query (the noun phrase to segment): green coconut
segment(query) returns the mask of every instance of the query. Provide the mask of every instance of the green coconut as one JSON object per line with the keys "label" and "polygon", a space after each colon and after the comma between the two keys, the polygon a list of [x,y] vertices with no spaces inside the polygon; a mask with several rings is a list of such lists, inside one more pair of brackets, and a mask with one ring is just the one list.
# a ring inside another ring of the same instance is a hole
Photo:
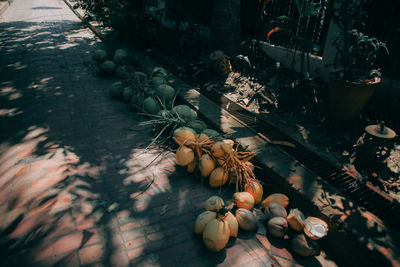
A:
{"label": "green coconut", "polygon": [[125,102],[130,102],[133,96],[134,92],[133,87],[131,86],[126,86],[123,90],[123,98]]}
{"label": "green coconut", "polygon": [[216,131],[212,129],[206,129],[201,132],[201,133],[205,134],[210,138],[215,141],[219,141],[223,139],[222,138],[220,134]]}
{"label": "green coconut", "polygon": [[171,114],[169,110],[164,109],[160,111],[156,114],[159,116],[160,116],[165,119],[170,118],[171,118]]}
{"label": "green coconut", "polygon": [[107,54],[105,50],[99,49],[95,51],[92,56],[95,61],[99,63],[100,63],[104,62],[107,58]]}
{"label": "green coconut", "polygon": [[163,103],[167,103],[171,101],[172,101],[175,96],[175,90],[171,86],[164,84],[160,85],[159,85],[155,92],[157,96],[161,99]]}
{"label": "green coconut", "polygon": [[136,85],[139,85],[147,83],[148,79],[147,75],[145,73],[141,72],[135,72],[133,75],[133,79]]}
{"label": "green coconut", "polygon": [[193,120],[197,119],[197,112],[186,105],[179,105],[174,107],[173,106],[172,113],[173,113],[177,115],[188,123],[189,122]]}
{"label": "green coconut", "polygon": [[143,94],[139,93],[140,94],[134,94],[131,99],[130,103],[133,110],[142,110],[143,106],[143,104],[145,96]]}
{"label": "green coconut", "polygon": [[168,75],[166,70],[162,67],[155,67],[152,72],[152,77],[162,77],[166,78]]}
{"label": "green coconut", "polygon": [[109,60],[107,60],[103,62],[100,66],[100,71],[102,74],[106,74],[108,75],[113,73],[115,69],[116,65],[114,64],[115,63]]}
{"label": "green coconut", "polygon": [[122,98],[123,94],[124,83],[120,81],[116,81],[118,82],[113,83],[110,88],[110,96],[113,98],[117,98],[115,99]]}
{"label": "green coconut", "polygon": [[157,102],[153,97],[147,97],[143,102],[143,111],[147,113],[152,115],[156,115],[160,110],[159,104]]}
{"label": "green coconut", "polygon": [[127,72],[127,67],[124,65],[119,65],[119,67],[118,65],[116,69],[115,73],[116,71],[116,76],[122,79],[125,79],[127,76],[128,70]]}
{"label": "green coconut", "polygon": [[119,49],[115,51],[113,59],[114,63],[120,65],[124,64],[128,61],[127,60],[128,55],[126,51],[122,49]]}
{"label": "green coconut", "polygon": [[161,85],[166,84],[166,79],[162,77],[153,77],[151,81],[151,83],[154,89],[156,89]]}
{"label": "green coconut", "polygon": [[192,128],[197,132],[201,132],[207,129],[207,126],[205,122],[201,120],[195,119],[197,120],[193,120],[186,124],[188,127]]}

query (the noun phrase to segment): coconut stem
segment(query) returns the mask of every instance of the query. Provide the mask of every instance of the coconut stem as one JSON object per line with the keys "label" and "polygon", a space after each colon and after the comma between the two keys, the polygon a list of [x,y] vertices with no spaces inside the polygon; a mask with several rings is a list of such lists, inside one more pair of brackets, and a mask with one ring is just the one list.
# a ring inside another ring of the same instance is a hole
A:
{"label": "coconut stem", "polygon": [[227,216],[228,212],[228,210],[224,207],[220,208],[217,212],[216,217],[219,219],[223,219]]}

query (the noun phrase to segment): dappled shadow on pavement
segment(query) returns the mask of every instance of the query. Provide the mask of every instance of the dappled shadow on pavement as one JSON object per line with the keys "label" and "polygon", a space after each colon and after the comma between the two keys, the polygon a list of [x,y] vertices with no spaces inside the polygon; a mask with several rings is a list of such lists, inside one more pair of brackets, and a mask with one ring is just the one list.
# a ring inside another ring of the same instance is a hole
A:
{"label": "dappled shadow on pavement", "polygon": [[[248,251],[242,249],[240,255],[236,253],[235,246],[214,255],[205,249],[200,237],[194,237],[192,232],[195,218],[203,209],[202,204],[209,196],[216,194],[230,198],[233,188],[210,190],[206,182],[187,174],[184,168],[175,169],[174,154],[167,149],[159,147],[144,148],[151,142],[151,129],[139,125],[141,118],[128,111],[127,105],[109,99],[108,88],[112,81],[96,78],[96,67],[89,56],[100,44],[76,21],[38,22],[14,21],[0,23],[0,40],[4,43],[0,49],[2,74],[0,81],[0,121],[1,127],[0,138],[0,212],[3,219],[0,224],[1,248],[0,265],[5,266],[81,266],[101,263],[106,266],[117,265],[124,266],[133,265],[178,266],[188,263],[197,266],[206,266],[229,262],[239,264],[237,256],[250,255]],[[255,242],[248,250],[258,246]],[[247,260],[255,260],[254,256]]]}

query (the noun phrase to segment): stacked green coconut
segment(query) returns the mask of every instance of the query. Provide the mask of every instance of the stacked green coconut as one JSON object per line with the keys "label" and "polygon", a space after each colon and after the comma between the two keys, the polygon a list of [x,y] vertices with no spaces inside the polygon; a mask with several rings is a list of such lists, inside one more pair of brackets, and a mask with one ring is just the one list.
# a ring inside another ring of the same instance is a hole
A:
{"label": "stacked green coconut", "polygon": [[186,105],[174,105],[174,103],[177,92],[168,82],[168,73],[163,67],[156,67],[149,73],[134,70],[128,63],[128,55],[126,51],[122,49],[117,49],[113,55],[112,60],[110,60],[105,50],[98,50],[94,52],[93,58],[97,63],[99,67],[99,73],[104,76],[116,75],[120,80],[113,83],[110,88],[109,92],[111,97],[131,104],[132,110],[151,118],[146,123],[158,126],[163,133],[168,128],[172,131],[178,127],[184,126],[191,128],[195,132],[202,132],[208,128],[205,122],[198,119],[197,112]]}
{"label": "stacked green coconut", "polygon": [[129,68],[128,64],[128,56],[127,52],[123,49],[119,49],[115,51],[112,58],[110,58],[105,50],[99,49],[94,52],[92,56],[96,63],[97,61],[99,74],[102,76],[108,76],[115,75],[122,79],[126,79]]}

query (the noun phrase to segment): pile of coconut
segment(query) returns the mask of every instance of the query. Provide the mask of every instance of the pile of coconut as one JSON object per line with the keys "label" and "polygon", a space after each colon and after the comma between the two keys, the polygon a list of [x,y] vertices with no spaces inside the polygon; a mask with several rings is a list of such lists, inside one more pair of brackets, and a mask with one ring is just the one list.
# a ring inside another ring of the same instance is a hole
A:
{"label": "pile of coconut", "polygon": [[186,105],[175,105],[174,102],[178,91],[169,84],[167,71],[161,67],[156,67],[149,73],[134,70],[128,63],[128,55],[126,51],[122,49],[117,49],[113,55],[112,60],[108,59],[107,51],[101,50],[94,51],[93,59],[97,62],[100,74],[108,76],[114,74],[122,80],[113,83],[109,89],[110,97],[130,103],[133,110],[151,118],[142,124],[147,124],[156,126],[159,130],[158,137],[168,129],[172,134],[177,127],[188,127],[196,131],[200,132],[207,129],[207,124],[203,121],[198,119],[197,112]]}
{"label": "pile of coconut", "polygon": [[258,221],[254,207],[257,204],[261,202],[263,193],[262,187],[257,181],[253,181],[253,186],[247,185],[244,192],[236,192],[233,196],[233,204],[229,206],[225,206],[224,200],[218,196],[213,196],[207,199],[204,206],[206,211],[198,215],[195,224],[194,233],[202,235],[205,246],[212,252],[217,252],[223,249],[228,244],[230,236],[231,237],[237,238],[239,229],[246,231],[255,231],[258,227]]}
{"label": "pile of coconut", "polygon": [[195,223],[194,232],[203,236],[203,240],[206,248],[213,252],[217,252],[223,249],[228,243],[230,237],[237,237],[239,229],[245,231],[255,231],[258,227],[258,221],[257,214],[254,209],[255,205],[260,204],[267,218],[266,224],[268,232],[275,237],[282,238],[291,236],[291,245],[294,252],[302,256],[317,256],[320,252],[320,248],[316,240],[320,239],[327,235],[328,231],[328,226],[325,221],[315,217],[310,216],[306,218],[300,210],[296,209],[290,209],[289,216],[286,209],[289,205],[289,199],[286,195],[279,193],[271,194],[261,202],[263,192],[261,187],[247,187],[244,192],[236,192],[233,196],[233,205],[226,207],[222,198],[218,196],[213,196],[206,200],[204,207],[207,210],[198,215]]}
{"label": "pile of coconut", "polygon": [[157,137],[169,132],[179,146],[176,153],[177,163],[182,166],[186,166],[190,174],[198,170],[202,177],[208,178],[211,187],[218,187],[227,183],[236,184],[236,191],[243,191],[246,186],[254,187],[257,182],[254,172],[254,167],[250,160],[254,157],[255,153],[243,151],[238,144],[231,140],[223,139],[221,135],[213,129],[209,129],[206,123],[198,118],[197,111],[186,105],[174,105],[177,90],[169,85],[167,71],[161,67],[155,67],[150,74],[132,70],[127,64],[127,52],[119,48],[114,54],[113,61],[107,59],[107,53],[101,49],[94,53],[93,57],[99,65],[100,73],[112,74],[114,68],[117,73],[125,73],[119,76],[125,79],[114,83],[110,86],[110,97],[130,103],[133,109],[151,118],[141,124],[155,125],[158,130]]}
{"label": "pile of coconut", "polygon": [[111,59],[105,50],[99,49],[93,53],[92,57],[96,62],[98,66],[98,71],[101,76],[109,76],[115,74],[118,78],[124,79],[127,77],[127,73],[131,70],[130,66],[128,64],[128,53],[123,49],[119,49],[114,52]]}
{"label": "pile of coconut", "polygon": [[254,172],[254,166],[250,161],[256,154],[240,149],[240,145],[232,140],[227,139],[223,139],[219,133],[211,129],[205,129],[201,132],[197,132],[194,127],[178,127],[173,134],[173,138],[179,146],[176,152],[176,159],[179,166],[187,166],[188,173],[192,173],[198,170],[202,177],[208,180],[210,186],[214,188],[222,186],[226,184],[236,184],[236,191],[243,191],[245,187],[261,187],[256,178]]}

